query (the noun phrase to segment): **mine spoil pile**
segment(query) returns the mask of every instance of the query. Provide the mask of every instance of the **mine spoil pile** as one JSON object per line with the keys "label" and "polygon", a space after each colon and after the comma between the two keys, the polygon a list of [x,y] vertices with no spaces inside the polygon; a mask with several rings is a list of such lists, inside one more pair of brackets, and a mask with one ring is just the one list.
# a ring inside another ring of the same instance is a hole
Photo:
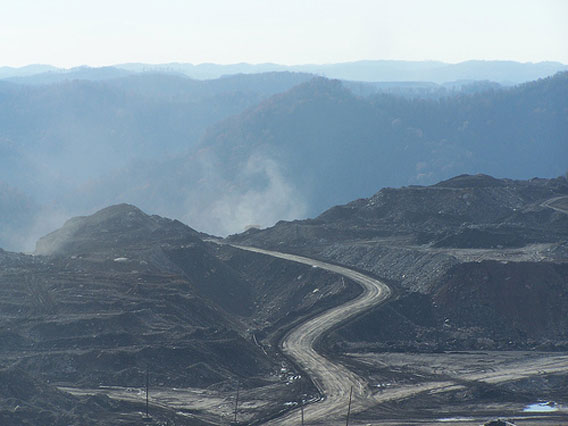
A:
{"label": "mine spoil pile", "polygon": [[[568,210],[561,208],[568,198],[568,183],[565,178],[522,181],[494,178],[484,175],[462,175],[429,187],[414,186],[397,189],[386,188],[371,197],[333,208],[314,219],[280,223],[266,230],[253,230],[229,238],[236,243],[295,253],[351,267],[382,278],[396,291],[392,301],[327,334],[319,344],[320,351],[351,366],[354,371],[377,382],[378,389],[387,389],[395,383],[417,384],[426,377],[422,367],[428,361],[436,365],[446,362],[440,358],[409,358],[405,367],[390,368],[393,358],[370,363],[362,354],[412,353],[421,354],[472,351],[491,369],[501,368],[492,365],[517,359],[526,359],[526,351],[538,354],[565,354],[568,348]],[[520,403],[538,399],[564,399],[568,388],[565,373],[548,375],[543,371],[538,379],[518,379],[514,385],[469,384],[461,398],[446,392],[439,399],[423,396],[401,405],[360,415],[360,421],[411,415],[417,407],[421,407],[420,416],[428,412],[434,418],[437,412],[431,407],[441,407],[450,400],[471,404],[458,413],[466,417],[472,413],[491,415],[491,411],[475,405],[472,401]],[[469,364],[462,356],[462,365],[450,374],[484,368]],[[555,362],[566,367],[566,360],[560,356]],[[508,361],[500,361],[508,353],[515,355]],[[532,360],[526,366],[539,364]],[[522,371],[525,366],[512,366]]]}
{"label": "mine spoil pile", "polygon": [[397,189],[386,188],[371,197],[333,208],[312,220],[279,223],[270,229],[232,236],[232,240],[245,244],[294,252],[354,267],[388,279],[398,291],[398,298],[387,307],[372,313],[342,330],[338,344],[345,345],[347,341],[363,342],[382,350],[533,349],[568,350],[568,302],[566,290],[568,250],[568,214],[545,206],[546,200],[555,199],[557,204],[568,197],[568,183],[565,178],[522,181],[494,178],[484,175],[464,175],[430,186],[414,186]]}
{"label": "mine spoil pile", "polygon": [[[226,424],[232,419],[235,390],[240,386],[243,401],[255,399],[263,402],[260,406],[244,407],[240,417],[243,422],[281,411],[284,402],[296,399],[301,385],[306,393],[313,392],[310,384],[276,353],[277,339],[294,324],[311,315],[355,297],[361,290],[331,273],[202,241],[197,232],[179,222],[146,214],[131,205],[116,205],[90,216],[70,219],[60,230],[39,239],[35,256],[0,251],[0,372],[2,376],[0,391],[0,424],[137,424],[145,410],[143,392],[148,371],[150,385],[156,398],[161,390],[165,396],[152,404],[153,421],[174,424]],[[194,389],[194,394],[177,395],[172,389]]]}
{"label": "mine spoil pile", "polygon": [[[62,228],[40,239],[34,256],[0,250],[0,424],[139,424],[145,417],[145,383],[149,381],[152,424],[198,424],[260,423],[322,396],[304,371],[280,350],[280,342],[295,327],[361,295],[362,288],[343,276],[312,266],[235,248],[234,244],[296,254],[351,268],[384,281],[393,290],[389,301],[331,330],[314,343],[319,353],[364,378],[375,406],[353,408],[353,421],[371,423],[376,420],[396,424],[408,419],[468,416],[473,412],[486,419],[498,412],[518,413],[526,403],[542,399],[562,401],[568,391],[565,354],[568,350],[568,185],[565,178],[523,181],[464,175],[433,185],[381,190],[371,197],[333,208],[314,219],[279,223],[265,230],[253,229],[223,240],[204,236],[178,221],[147,215],[132,205],[114,205],[90,216],[71,219]],[[418,393],[419,385],[438,392]]]}

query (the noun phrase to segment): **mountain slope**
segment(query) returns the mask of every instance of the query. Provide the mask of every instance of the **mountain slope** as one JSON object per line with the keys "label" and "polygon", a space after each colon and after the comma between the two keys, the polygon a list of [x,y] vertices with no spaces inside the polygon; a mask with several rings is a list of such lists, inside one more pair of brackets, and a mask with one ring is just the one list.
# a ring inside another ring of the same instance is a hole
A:
{"label": "mountain slope", "polygon": [[523,63],[511,61],[467,61],[455,64],[450,64],[437,61],[364,60],[352,62],[320,65],[314,64],[287,66],[276,64],[249,64],[245,63],[228,65],[175,63],[155,65],[141,64],[121,64],[116,66],[131,71],[139,71],[151,69],[162,70],[168,70],[184,73],[194,78],[206,79],[219,77],[223,75],[242,73],[259,73],[273,71],[291,71],[312,73],[330,78],[373,82],[374,81],[428,81],[440,83],[458,80],[489,80],[512,84],[516,84],[549,76],[557,72],[566,70],[568,66],[555,62]]}
{"label": "mountain slope", "polygon": [[193,146],[209,125],[255,104],[265,97],[306,80],[307,75],[280,74],[236,77],[220,81],[198,82],[184,77],[168,75],[137,75],[103,81],[72,80],[57,84],[30,88],[15,85],[7,86],[0,94],[0,147],[5,155],[2,161],[3,170],[9,167],[14,173],[3,173],[0,178],[31,195],[55,196],[50,188],[55,184],[62,188],[97,177],[118,168],[127,166],[135,160],[145,160],[184,152]]}
{"label": "mountain slope", "polygon": [[[284,93],[264,98],[309,76],[284,74],[227,77],[213,82],[197,82],[177,76],[133,76],[101,82],[74,81],[61,85],[22,89],[11,86],[3,92],[0,145],[5,165],[0,179],[41,205],[48,204],[67,215],[93,211],[107,205],[126,202],[187,222],[208,233],[226,235],[254,225],[265,227],[279,221],[316,215],[328,208],[373,193],[377,187],[433,183],[461,173],[483,173],[520,179],[558,176],[566,171],[568,119],[564,112],[568,95],[567,73],[508,89],[496,88],[434,99],[403,98],[381,94],[364,98],[351,93],[339,82],[320,78],[298,85]],[[36,222],[41,225],[49,215],[43,213]]]}
{"label": "mountain slope", "polygon": [[317,215],[331,206],[372,194],[377,187],[432,183],[462,173],[484,173],[521,179],[537,176],[551,177],[563,174],[568,166],[568,146],[564,141],[568,128],[568,119],[563,112],[568,98],[568,74],[561,75],[508,89],[494,89],[435,100],[409,99],[385,95],[357,97],[339,82],[319,78],[295,87],[284,93],[275,95],[260,104],[209,128],[192,153],[126,170],[81,189],[90,198],[114,202],[125,200],[143,207],[166,206],[168,210],[159,211],[193,224],[202,231],[221,235],[241,231],[250,225],[269,226],[278,221]]}
{"label": "mountain slope", "polygon": [[[54,417],[73,422],[90,411],[79,407],[76,413],[66,413],[70,404],[81,404],[84,399],[43,391],[57,386],[76,395],[111,392],[122,402],[100,408],[105,418],[113,412],[136,417],[142,409],[142,401],[133,390],[143,386],[147,367],[150,371],[152,392],[172,397],[184,407],[201,406],[184,414],[189,417],[180,424],[198,424],[194,416],[218,424],[227,422],[226,406],[230,406],[237,381],[244,395],[262,395],[262,406],[251,409],[246,418],[255,419],[276,413],[298,392],[299,372],[278,354],[278,340],[294,323],[354,297],[359,289],[329,272],[202,241],[198,233],[180,222],[145,213],[131,205],[122,204],[108,207],[89,216],[69,219],[62,228],[40,239],[34,256],[0,251],[0,374],[13,380],[14,371],[26,370],[36,381],[28,396],[12,393],[12,383],[4,393],[0,388],[0,418],[32,419],[39,406],[47,407]],[[170,400],[153,408],[176,418],[179,408]],[[32,409],[14,414],[13,409],[20,401]],[[195,388],[208,388],[206,398],[195,394]],[[208,398],[218,401],[210,405]],[[310,384],[304,380],[306,391]]]}
{"label": "mountain slope", "polygon": [[134,206],[123,204],[106,208],[88,217],[76,217],[67,221],[63,227],[43,237],[38,240],[35,253],[39,255],[67,255],[85,252],[103,252],[108,253],[122,246],[128,246],[134,244],[149,244],[156,242],[166,243],[170,241],[177,242],[183,241],[195,243],[199,241],[197,232],[177,221],[173,221],[156,216],[149,216]]}
{"label": "mountain slope", "polygon": [[[192,80],[184,76],[163,74],[145,74],[107,79],[103,81],[69,80],[50,85],[26,86],[1,82],[0,93],[0,192],[16,191],[38,206],[37,213],[25,227],[9,226],[19,213],[2,206],[6,223],[0,241],[0,246],[8,249],[31,250],[29,242],[59,225],[62,217],[96,210],[110,204],[137,200],[126,196],[142,188],[135,174],[157,159],[165,160],[191,151],[208,126],[231,115],[238,113],[271,95],[311,78],[306,74],[271,73],[265,75],[239,76],[204,82]],[[175,210],[158,213],[180,216]],[[103,177],[105,182],[94,188]]]}
{"label": "mountain slope", "polygon": [[564,178],[521,181],[494,178],[484,175],[463,175],[426,187],[385,188],[373,196],[330,209],[315,219],[280,223],[265,230],[253,230],[229,238],[240,244],[296,253],[358,268],[388,279],[399,292],[398,300],[383,309],[368,314],[328,338],[327,343],[340,350],[349,350],[349,345],[343,346],[346,340],[359,349],[366,346],[375,350],[445,350],[476,349],[483,341],[486,349],[522,348],[565,348],[568,341],[566,315],[568,280],[568,213],[547,206],[547,200],[568,199],[568,181]]}
{"label": "mountain slope", "polygon": [[[361,291],[349,281],[313,265],[316,260],[301,264],[199,239],[201,235],[178,221],[147,215],[132,205],[113,205],[90,216],[71,219],[61,228],[39,241],[36,256],[0,251],[0,375],[11,383],[0,388],[0,418],[31,420],[39,407],[47,407],[51,417],[73,422],[88,415],[93,400],[107,419],[120,413],[123,424],[141,411],[141,388],[149,367],[152,391],[162,403],[160,415],[177,417],[183,406],[190,423],[208,419],[214,424],[226,423],[234,403],[235,380],[239,380],[246,401],[238,417],[249,423],[282,411],[282,401],[296,401],[300,393],[316,394],[295,366],[281,356],[277,348],[292,327],[357,297]],[[353,352],[430,352],[476,350],[567,350],[568,214],[562,201],[568,198],[568,181],[564,178],[521,181],[478,175],[462,175],[428,187],[386,188],[369,198],[332,208],[313,220],[281,222],[269,230],[251,230],[230,240],[343,264],[372,275],[385,277],[395,296],[387,305],[368,311],[316,340],[318,350],[337,358]],[[53,385],[74,395],[110,394],[121,400],[111,405],[107,399],[83,399],[54,391]],[[12,385],[16,373],[22,370],[35,378],[22,377],[31,386],[27,393]],[[18,414],[13,407],[21,402],[31,409]],[[464,230],[484,231],[481,236],[462,235]],[[67,407],[79,407],[70,414]],[[203,388],[195,397],[195,387]]]}
{"label": "mountain slope", "polygon": [[336,81],[317,79],[265,101],[261,105],[208,130],[200,144],[215,161],[223,165],[219,173],[227,180],[239,182],[240,172],[249,159],[258,157],[273,160],[297,197],[310,200],[307,210],[308,215],[316,214],[333,205],[372,193],[377,186],[398,186],[411,183],[431,183],[464,172],[478,172],[522,178],[537,176],[559,176],[566,170],[568,121],[564,111],[568,97],[568,73],[553,77],[514,88],[453,97],[437,101],[411,100],[380,95],[367,99],[356,97]]}

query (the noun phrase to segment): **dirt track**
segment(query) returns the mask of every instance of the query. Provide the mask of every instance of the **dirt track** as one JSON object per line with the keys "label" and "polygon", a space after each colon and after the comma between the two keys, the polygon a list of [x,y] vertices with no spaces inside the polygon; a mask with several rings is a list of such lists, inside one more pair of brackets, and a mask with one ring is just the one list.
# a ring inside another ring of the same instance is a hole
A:
{"label": "dirt track", "polygon": [[[314,351],[314,345],[316,341],[322,334],[341,323],[387,300],[391,293],[390,288],[384,283],[353,270],[300,256],[255,248],[234,245],[234,247],[242,249],[309,265],[340,274],[360,284],[364,290],[357,298],[343,305],[333,308],[302,324],[287,334],[282,343],[282,348],[285,353],[296,361],[310,376],[326,399],[305,407],[304,416],[306,422],[328,418],[336,418],[346,413],[350,391],[353,386],[353,406],[359,409],[372,403],[371,393],[366,380],[360,377],[341,365],[333,362]],[[298,425],[298,410],[269,423],[281,425]]]}
{"label": "dirt track", "polygon": [[[445,372],[439,376],[441,380],[420,382],[410,385],[402,384],[391,387],[387,390],[374,388],[366,379],[342,365],[325,358],[314,350],[314,345],[320,336],[341,323],[387,300],[391,293],[390,288],[382,282],[347,268],[300,256],[249,247],[233,245],[237,248],[308,265],[340,274],[360,284],[364,290],[356,299],[326,311],[291,330],[282,341],[282,350],[299,364],[309,375],[324,396],[323,400],[304,406],[305,424],[344,424],[350,390],[353,386],[352,414],[360,413],[378,405],[414,397],[423,394],[432,394],[456,391],[473,382],[498,383],[520,380],[527,377],[568,372],[568,355],[546,355],[539,359],[520,360],[506,365],[500,365],[490,371],[473,371],[469,374]],[[153,405],[193,409],[215,412],[209,420],[214,424],[220,424],[218,419],[231,417],[232,400],[222,395],[208,395],[202,392],[195,395],[189,389],[174,392],[154,393],[151,399]],[[80,394],[103,393],[116,399],[142,400],[142,392],[126,392],[122,389],[111,389],[85,390],[65,388],[67,392]],[[271,425],[300,425],[300,410],[296,409],[267,423]],[[417,423],[410,422],[406,424],[433,424],[438,423],[435,419],[421,420],[414,419]],[[372,354],[358,357],[364,364],[367,358],[371,366]],[[260,403],[255,409],[262,409]],[[353,424],[361,424],[354,419]],[[454,423],[443,421],[447,425]],[[365,420],[364,424],[372,424]]]}
{"label": "dirt track", "polygon": [[541,206],[553,209],[554,210],[563,213],[568,214],[568,209],[564,206],[568,205],[568,196],[560,196],[548,200],[542,203]]}
{"label": "dirt track", "polygon": [[[304,408],[305,423],[332,424],[343,422],[346,414],[350,390],[353,386],[353,396],[352,413],[359,412],[378,404],[412,397],[422,393],[433,393],[454,391],[464,387],[464,382],[474,382],[499,383],[519,380],[527,377],[568,372],[568,357],[564,355],[545,357],[539,360],[533,360],[511,364],[490,372],[477,373],[461,376],[458,381],[448,376],[449,380],[432,382],[395,387],[386,392],[372,392],[366,380],[340,364],[332,362],[315,351],[314,344],[322,334],[348,319],[387,300],[392,292],[386,284],[353,270],[300,256],[255,248],[235,245],[234,247],[279,258],[310,265],[338,273],[360,284],[364,289],[363,293],[355,299],[343,305],[333,308],[297,327],[287,334],[282,342],[282,350],[304,368],[326,398]],[[276,425],[298,425],[300,413],[296,410],[268,423]]]}

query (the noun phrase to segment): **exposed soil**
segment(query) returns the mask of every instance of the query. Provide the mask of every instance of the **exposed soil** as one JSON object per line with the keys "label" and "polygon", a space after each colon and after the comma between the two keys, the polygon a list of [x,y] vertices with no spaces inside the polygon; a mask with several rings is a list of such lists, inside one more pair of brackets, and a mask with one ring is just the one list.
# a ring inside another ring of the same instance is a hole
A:
{"label": "exposed soil", "polygon": [[[198,419],[215,424],[226,423],[238,382],[242,393],[239,414],[245,423],[276,414],[290,406],[285,403],[297,400],[300,386],[308,393],[317,394],[309,382],[279,353],[277,342],[280,336],[301,320],[350,299],[361,290],[332,273],[257,255],[243,256],[239,251],[202,242],[191,229],[179,223],[145,215],[133,206],[118,206],[116,210],[108,209],[92,217],[73,220],[70,226],[45,238],[42,247],[51,247],[52,256],[37,256],[0,252],[0,368],[25,370],[42,386],[57,387],[79,396],[103,394],[112,398],[107,413],[123,410],[138,421],[141,401],[128,390],[143,388],[148,368],[150,386],[153,390],[152,407],[176,418],[176,410],[183,411],[186,421]],[[63,392],[39,392],[28,405],[37,409],[43,404],[58,406],[54,395],[68,395]],[[81,417],[61,411],[52,422],[81,422]],[[199,388],[206,396],[196,403],[181,400]],[[5,394],[12,406],[22,405],[24,400],[17,394]],[[262,402],[258,396],[265,393],[272,395]],[[93,246],[89,245],[88,234],[93,234]],[[98,232],[102,228],[113,232]],[[217,400],[226,401],[215,406]]]}
{"label": "exposed soil", "polygon": [[[495,352],[460,352],[429,354],[392,353],[384,354],[348,354],[344,360],[353,370],[369,376],[377,390],[377,398],[386,398],[384,403],[354,416],[359,421],[384,419],[391,421],[397,418],[423,419],[424,424],[444,423],[454,424],[450,421],[441,422],[437,419],[463,418],[474,417],[479,423],[479,419],[502,418],[530,420],[536,414],[522,411],[529,405],[538,401],[558,401],[557,410],[549,413],[551,424],[568,418],[568,408],[565,404],[568,387],[568,356],[554,353],[499,351]],[[389,395],[403,392],[406,388],[409,397],[390,400]],[[538,370],[538,374],[531,376],[531,370]],[[542,419],[543,413],[536,415]]]}
{"label": "exposed soil", "polygon": [[[361,288],[351,280],[325,270],[201,240],[204,236],[176,221],[146,215],[131,205],[108,208],[90,217],[74,219],[38,243],[38,256],[0,252],[0,424],[141,424],[145,409],[144,383],[149,369],[151,424],[226,424],[234,420],[234,403],[239,386],[238,424],[258,424],[298,407],[302,400],[315,401],[321,397],[306,371],[278,345],[290,331],[361,295]],[[351,424],[479,424],[501,416],[519,424],[562,424],[566,422],[568,327],[568,215],[563,209],[568,187],[565,179],[522,181],[499,180],[484,176],[461,176],[434,186],[384,190],[372,197],[331,209],[317,219],[278,224],[267,230],[252,230],[229,240],[303,255],[380,277],[393,291],[393,300],[384,306],[364,312],[311,343],[343,372],[340,377],[360,377],[363,398],[355,397]],[[343,424],[347,395],[326,417],[315,416],[310,424]],[[558,402],[557,411],[541,414],[523,413],[525,405],[544,399]],[[294,424],[299,418],[297,409],[285,417]]]}
{"label": "exposed soil", "polygon": [[[396,299],[325,335],[319,348],[332,358],[355,351],[377,353],[406,352],[428,354],[450,351],[509,351],[513,350],[556,351],[562,354],[568,351],[567,319],[568,293],[568,216],[562,208],[568,189],[566,179],[521,181],[499,180],[480,175],[458,177],[431,187],[414,187],[382,190],[373,197],[333,208],[313,220],[282,222],[267,230],[253,231],[230,238],[234,241],[299,254],[353,267],[384,278],[395,289]],[[405,405],[402,416],[413,419],[411,406],[419,407],[423,395]],[[526,388],[534,390],[533,397],[549,385],[532,380]],[[483,411],[480,405],[469,407],[469,412],[495,414],[501,410]],[[551,380],[559,398],[566,390],[555,380]],[[453,404],[460,399],[459,394],[448,392],[454,399]],[[362,377],[367,377],[369,371],[358,371]],[[503,413],[516,413],[504,408]],[[371,421],[375,413],[364,419]]]}

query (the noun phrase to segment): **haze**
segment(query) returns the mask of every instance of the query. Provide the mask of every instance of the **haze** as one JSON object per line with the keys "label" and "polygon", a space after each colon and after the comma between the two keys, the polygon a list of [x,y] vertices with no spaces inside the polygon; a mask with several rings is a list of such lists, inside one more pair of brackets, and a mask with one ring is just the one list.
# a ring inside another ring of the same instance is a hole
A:
{"label": "haze", "polygon": [[409,0],[392,2],[369,0],[340,1],[332,0],[306,2],[299,0],[279,1],[245,0],[237,2],[226,0],[208,1],[110,1],[25,0],[16,2],[3,2],[0,18],[0,48],[3,66],[21,66],[33,63],[48,63],[62,68],[83,65],[98,66],[129,62],[163,63],[168,62],[262,63],[271,62],[285,64],[324,63],[372,59],[437,60],[453,63],[471,59],[495,59],[525,62],[552,61],[568,63],[568,27],[565,23],[568,12],[568,3],[562,0],[534,1],[457,1],[443,0],[421,1]]}

